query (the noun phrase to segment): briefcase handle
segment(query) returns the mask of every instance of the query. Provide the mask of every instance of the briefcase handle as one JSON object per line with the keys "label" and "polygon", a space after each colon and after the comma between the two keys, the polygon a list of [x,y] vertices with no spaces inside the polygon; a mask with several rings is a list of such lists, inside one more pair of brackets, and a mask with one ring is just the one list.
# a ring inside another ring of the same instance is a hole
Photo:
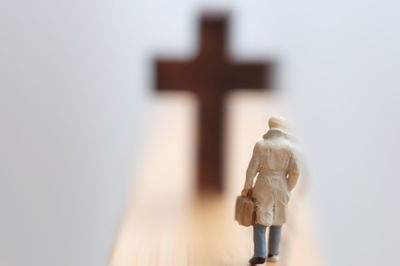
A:
{"label": "briefcase handle", "polygon": [[253,188],[249,189],[247,195],[244,197],[246,197],[253,200],[252,193],[253,195],[253,189],[251,189]]}

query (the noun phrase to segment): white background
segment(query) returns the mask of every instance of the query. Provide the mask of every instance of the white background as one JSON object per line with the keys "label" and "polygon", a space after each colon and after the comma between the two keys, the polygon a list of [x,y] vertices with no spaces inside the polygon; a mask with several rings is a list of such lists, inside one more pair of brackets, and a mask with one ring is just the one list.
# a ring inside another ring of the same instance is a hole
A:
{"label": "white background", "polygon": [[273,57],[280,61],[280,87],[291,104],[295,115],[295,121],[305,146],[312,179],[310,191],[319,225],[318,234],[330,265],[393,265],[396,261],[400,219],[397,188],[399,184],[398,161],[400,126],[398,120],[400,96],[400,70],[399,4],[395,1],[301,1],[289,3],[266,1],[88,1],[15,1],[3,0],[0,4],[0,210],[0,264],[10,266],[19,265],[106,265],[112,246],[135,160],[140,154],[140,141],[145,138],[145,122],[152,98],[151,59],[157,54],[190,55],[196,49],[195,20],[203,9],[230,10],[234,18],[230,49],[238,58]]}

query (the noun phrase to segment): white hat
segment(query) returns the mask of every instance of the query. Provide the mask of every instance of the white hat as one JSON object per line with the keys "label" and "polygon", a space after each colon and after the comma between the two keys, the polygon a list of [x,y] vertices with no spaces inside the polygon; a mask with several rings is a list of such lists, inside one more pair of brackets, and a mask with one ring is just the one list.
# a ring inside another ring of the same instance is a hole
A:
{"label": "white hat", "polygon": [[285,132],[287,128],[285,120],[283,118],[275,116],[273,116],[269,119],[268,124],[270,129],[278,129],[284,132]]}

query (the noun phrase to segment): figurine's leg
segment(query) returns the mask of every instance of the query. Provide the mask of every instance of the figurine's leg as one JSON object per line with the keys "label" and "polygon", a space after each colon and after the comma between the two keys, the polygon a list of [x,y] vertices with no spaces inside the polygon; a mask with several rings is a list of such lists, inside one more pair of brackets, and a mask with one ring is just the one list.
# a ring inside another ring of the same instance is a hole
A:
{"label": "figurine's leg", "polygon": [[269,234],[268,247],[268,257],[275,256],[277,256],[279,252],[279,245],[281,237],[281,232],[282,226],[270,226],[269,230],[270,230]]}
{"label": "figurine's leg", "polygon": [[258,224],[255,224],[253,228],[253,232],[254,250],[254,257],[257,257],[266,258],[266,227],[262,225]]}

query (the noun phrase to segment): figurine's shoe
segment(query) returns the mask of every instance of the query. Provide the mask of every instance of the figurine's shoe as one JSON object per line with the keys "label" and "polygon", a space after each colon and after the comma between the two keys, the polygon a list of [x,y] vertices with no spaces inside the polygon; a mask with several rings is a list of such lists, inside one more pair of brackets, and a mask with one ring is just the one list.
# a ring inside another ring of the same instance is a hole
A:
{"label": "figurine's shoe", "polygon": [[254,257],[250,259],[249,262],[251,265],[260,264],[266,263],[265,262],[265,258],[259,257]]}
{"label": "figurine's shoe", "polygon": [[268,255],[267,260],[267,262],[278,262],[279,260],[279,256],[277,255]]}

